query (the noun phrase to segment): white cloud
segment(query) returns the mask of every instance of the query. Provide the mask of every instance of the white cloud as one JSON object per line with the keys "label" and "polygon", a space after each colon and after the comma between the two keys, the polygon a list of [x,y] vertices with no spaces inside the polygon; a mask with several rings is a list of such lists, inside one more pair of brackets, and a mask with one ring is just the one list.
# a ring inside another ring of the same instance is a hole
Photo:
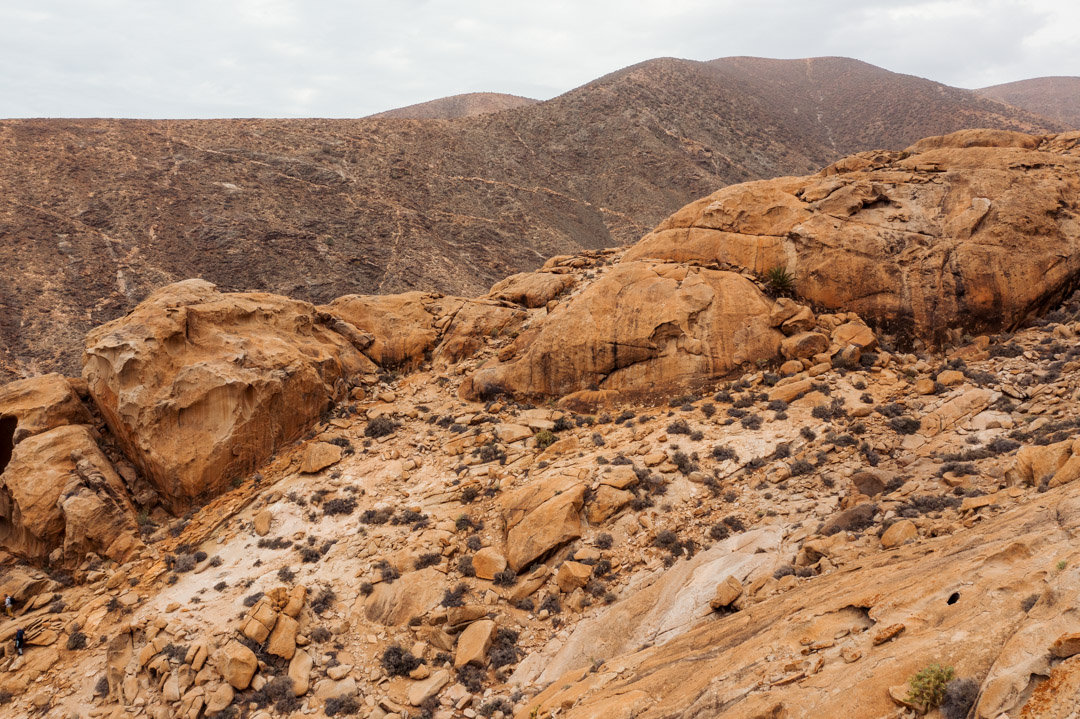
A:
{"label": "white cloud", "polygon": [[0,116],[115,116],[170,117],[257,116],[358,116],[454,93],[485,90],[548,98],[624,66],[662,55],[704,60],[736,54],[786,58],[841,55],[959,86],[975,87],[1043,75],[1080,75],[1079,4],[1050,0],[806,0],[622,0],[551,0],[543,4],[497,0],[223,0],[6,0],[0,11]]}

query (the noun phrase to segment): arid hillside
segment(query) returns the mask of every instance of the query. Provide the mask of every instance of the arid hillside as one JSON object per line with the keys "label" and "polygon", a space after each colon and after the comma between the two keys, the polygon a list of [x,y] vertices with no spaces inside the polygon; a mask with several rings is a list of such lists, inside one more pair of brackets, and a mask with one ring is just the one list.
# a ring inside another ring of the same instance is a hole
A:
{"label": "arid hillside", "polygon": [[[921,140],[904,149],[856,152],[810,175],[727,186],[678,210],[633,246],[558,255],[473,297],[420,292],[340,296],[321,306],[265,292],[229,292],[197,278],[159,287],[125,315],[85,335],[80,376],[51,374],[0,384],[0,595],[13,598],[0,623],[0,718],[369,719],[1068,719],[1080,709],[1080,548],[1080,259],[1080,130],[1044,136],[979,128]],[[898,346],[905,328],[929,340]],[[758,263],[792,272],[761,276]]]}
{"label": "arid hillside", "polygon": [[79,340],[92,326],[124,314],[157,286],[198,276],[225,288],[266,290],[320,303],[348,293],[382,293],[418,289],[476,295],[507,274],[540,266],[548,256],[633,242],[683,204],[733,182],[809,172],[849,152],[869,148],[899,149],[924,136],[975,126],[1043,132],[1058,129],[1055,123],[959,90],[842,58],[769,62],[738,58],[704,63],[661,58],[621,70],[546,102],[492,114],[449,120],[221,120],[207,121],[21,120],[0,121],[0,260],[8,269],[0,278],[0,380],[77,367]]}
{"label": "arid hillside", "polygon": [[539,100],[503,93],[476,92],[456,95],[402,107],[375,114],[369,117],[384,119],[450,119],[497,112],[508,109],[536,104]]}
{"label": "arid hillside", "polygon": [[975,92],[985,97],[1012,105],[1068,125],[1075,128],[1080,128],[1080,77],[1070,76],[1036,78],[982,88]]}

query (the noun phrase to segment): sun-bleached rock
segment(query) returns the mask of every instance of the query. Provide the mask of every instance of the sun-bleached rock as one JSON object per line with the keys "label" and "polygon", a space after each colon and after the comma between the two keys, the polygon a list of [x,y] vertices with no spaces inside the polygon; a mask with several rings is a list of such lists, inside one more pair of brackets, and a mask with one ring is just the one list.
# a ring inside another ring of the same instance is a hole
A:
{"label": "sun-bleached rock", "polygon": [[212,495],[227,487],[230,480],[252,471],[279,447],[299,436],[335,398],[345,396],[348,380],[371,364],[349,340],[326,324],[333,319],[303,302],[263,293],[221,293],[208,281],[189,280],[158,289],[126,316],[95,329],[87,336],[83,373],[90,391],[128,457],[136,463],[170,505],[179,509],[198,496]]}

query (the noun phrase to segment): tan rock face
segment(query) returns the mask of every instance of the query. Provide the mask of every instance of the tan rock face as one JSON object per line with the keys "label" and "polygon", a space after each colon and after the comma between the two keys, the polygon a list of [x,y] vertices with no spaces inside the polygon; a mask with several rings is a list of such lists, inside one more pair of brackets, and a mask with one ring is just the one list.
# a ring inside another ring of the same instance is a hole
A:
{"label": "tan rock face", "polygon": [[134,511],[122,480],[97,445],[89,427],[82,425],[63,425],[23,440],[15,447],[8,465],[0,475],[0,540],[9,550],[26,557],[41,560],[57,548],[62,548],[65,562],[71,563],[90,550],[121,562],[142,545],[134,519]]}
{"label": "tan rock face", "polygon": [[971,130],[922,141],[902,152],[865,152],[850,156],[810,177],[786,178],[729,186],[674,213],[626,254],[624,263],[648,259],[696,263],[725,262],[761,273],[782,265],[795,275],[798,295],[820,306],[855,311],[862,317],[933,340],[956,328],[974,331],[1015,327],[1032,312],[1051,303],[1080,272],[1080,235],[1073,215],[1080,202],[1080,133],[1041,137]]}
{"label": "tan rock face", "polygon": [[345,337],[322,324],[313,305],[267,294],[223,294],[207,281],[191,280],[171,285],[152,294],[129,315],[97,328],[87,336],[83,373],[94,398],[125,451],[175,509],[195,498],[220,492],[231,479],[250,472],[283,444],[299,436],[329,403],[346,389],[345,381],[370,364]]}
{"label": "tan rock face", "polygon": [[[758,719],[771,716],[872,718],[895,715],[896,708],[889,692],[932,662],[955,667],[957,677],[974,678],[981,689],[970,716],[991,719],[1005,715],[1063,718],[1076,709],[1076,669],[1054,659],[1077,651],[1073,601],[1080,579],[1075,571],[1047,572],[1054,557],[1071,555],[1074,533],[1080,525],[1080,485],[1073,483],[975,526],[964,542],[951,535],[896,548],[887,562],[872,556],[844,571],[826,575],[755,604],[752,611],[741,611],[697,626],[694,630],[643,651],[619,648],[618,673],[588,672],[589,657],[607,658],[634,626],[626,614],[613,612],[584,633],[583,621],[554,657],[545,657],[535,668],[557,671],[542,678],[551,684],[518,717],[564,705],[567,719],[603,716],[721,716],[732,719]],[[802,651],[818,642],[831,648],[821,662]],[[651,587],[633,599],[653,607],[674,605],[649,595]],[[1046,597],[1028,612],[1019,607],[1032,594]],[[561,655],[576,647],[575,662],[565,662]],[[941,642],[942,632],[949,632],[950,642]],[[759,692],[763,677],[771,685]],[[525,673],[527,659],[516,671]]]}
{"label": "tan rock face", "polygon": [[566,304],[559,306],[540,326],[537,332],[521,334],[505,361],[487,365],[472,375],[472,392],[480,397],[505,392],[526,395],[562,395],[595,388],[631,392],[689,384],[727,373],[743,362],[776,356],[782,334],[768,324],[772,303],[750,281],[735,273],[646,262],[618,265]]}
{"label": "tan rock face", "polygon": [[[90,424],[90,415],[67,379],[60,374],[49,374],[43,376],[12,382],[0,387],[0,423],[7,417],[11,433],[7,441],[16,444],[28,437],[62,425],[79,424]],[[0,473],[5,464],[0,451]],[[4,429],[0,424],[0,435]],[[14,426],[10,424],[12,420],[16,422]],[[0,436],[0,444],[5,438]]]}

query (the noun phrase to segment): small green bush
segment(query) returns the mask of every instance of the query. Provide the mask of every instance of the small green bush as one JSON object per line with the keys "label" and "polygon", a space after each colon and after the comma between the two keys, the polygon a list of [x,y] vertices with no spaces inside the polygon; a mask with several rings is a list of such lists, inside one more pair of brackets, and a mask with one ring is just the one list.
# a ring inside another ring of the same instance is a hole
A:
{"label": "small green bush", "polygon": [[776,266],[767,271],[766,276],[766,280],[769,291],[775,295],[782,296],[790,295],[794,292],[796,279],[795,275],[782,266]]}
{"label": "small green bush", "polygon": [[542,430],[534,435],[537,447],[541,449],[545,449],[554,443],[557,439],[556,435],[552,432],[548,430]]}
{"label": "small green bush", "polygon": [[944,699],[947,685],[953,680],[955,673],[953,667],[932,663],[917,673],[909,679],[909,690],[905,701],[927,710],[938,707]]}

